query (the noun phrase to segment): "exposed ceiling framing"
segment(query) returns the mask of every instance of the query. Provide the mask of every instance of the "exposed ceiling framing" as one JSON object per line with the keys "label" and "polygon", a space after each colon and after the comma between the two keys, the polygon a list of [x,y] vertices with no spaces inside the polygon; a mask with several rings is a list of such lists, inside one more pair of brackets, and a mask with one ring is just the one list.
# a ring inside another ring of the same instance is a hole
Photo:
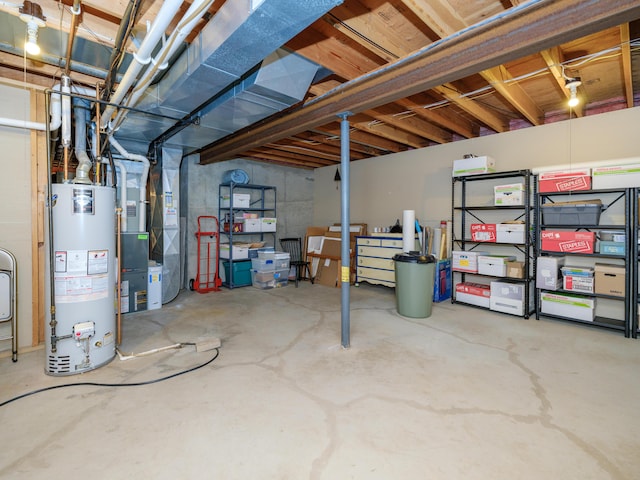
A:
{"label": "exposed ceiling framing", "polygon": [[[589,115],[635,106],[640,76],[637,62],[640,2],[628,0],[609,2],[586,0],[535,0],[527,2],[504,0],[346,0],[286,43],[285,47],[325,68],[330,74],[316,80],[302,103],[200,149],[202,164],[238,157],[303,168],[313,168],[340,163],[340,127],[337,114],[351,112],[351,160],[356,160],[553,122],[573,116]],[[77,35],[110,50],[128,1],[109,2],[83,1]],[[60,72],[59,66],[23,57],[14,49],[0,46],[0,76],[50,87]],[[39,0],[48,21],[47,28],[68,31],[72,27],[69,7],[73,0]],[[133,36],[142,38],[146,22],[155,17],[162,1],[144,1]],[[580,105],[570,112],[565,104],[570,92],[565,86],[566,77],[581,77]],[[75,69],[72,61],[71,76],[75,82],[92,86],[105,79],[90,69]],[[185,41],[191,43],[224,4],[226,0],[216,0]],[[131,37],[125,46],[129,53],[136,51],[136,43]],[[171,30],[191,3],[184,2]],[[15,16],[15,9],[3,4],[0,9]]]}

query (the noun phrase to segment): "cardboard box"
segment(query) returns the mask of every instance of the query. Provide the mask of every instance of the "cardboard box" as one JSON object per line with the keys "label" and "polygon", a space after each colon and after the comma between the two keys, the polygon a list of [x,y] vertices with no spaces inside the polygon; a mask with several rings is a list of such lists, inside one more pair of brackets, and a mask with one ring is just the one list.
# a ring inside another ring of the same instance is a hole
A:
{"label": "cardboard box", "polygon": [[524,223],[501,223],[496,225],[496,241],[499,243],[503,243],[524,244],[526,239],[525,234],[525,227]]}
{"label": "cardboard box", "polygon": [[478,174],[495,172],[495,161],[493,158],[486,156],[478,156],[476,157],[472,157],[454,160],[453,165],[453,177],[465,176]]}
{"label": "cardboard box", "polygon": [[640,163],[620,165],[593,168],[592,172],[593,182],[593,189],[615,189],[636,187],[640,186]]}
{"label": "cardboard box", "polygon": [[496,242],[496,224],[471,224],[470,228],[472,241],[477,242]]}
{"label": "cardboard box", "polygon": [[340,273],[341,261],[339,259],[341,255],[341,240],[338,238],[324,237],[321,250],[315,278],[315,282],[326,286],[335,287],[340,286]]}
{"label": "cardboard box", "polygon": [[521,261],[507,261],[506,264],[506,276],[512,278],[517,278],[521,279],[525,278],[525,274],[524,270],[525,262]]}
{"label": "cardboard box", "polygon": [[471,273],[478,273],[478,263],[477,258],[481,255],[488,255],[488,252],[462,251],[452,251],[452,271],[459,271]]}
{"label": "cardboard box", "polygon": [[506,276],[506,262],[515,261],[517,257],[513,256],[484,255],[478,257],[478,274],[502,277]]}
{"label": "cardboard box", "polygon": [[[233,196],[233,208],[250,208],[250,194],[234,193]],[[227,195],[222,195],[220,199],[220,208],[230,208],[230,203],[231,197],[228,193]]]}
{"label": "cardboard box", "polygon": [[565,257],[560,257],[546,256],[546,257],[537,257],[536,282],[536,287],[541,289],[554,290],[559,289],[562,284],[562,277],[560,269],[565,264]]}
{"label": "cardboard box", "polygon": [[621,297],[625,297],[626,291],[626,274],[624,265],[607,264],[601,263],[595,263],[595,293]]}
{"label": "cardboard box", "polygon": [[433,302],[440,302],[450,298],[451,297],[452,283],[451,260],[447,259],[437,261],[435,265],[435,274],[434,285]]}
{"label": "cardboard box", "polygon": [[253,219],[254,218],[245,218],[244,223],[244,232],[261,232],[261,219],[257,218]]}
{"label": "cardboard box", "polygon": [[594,253],[595,236],[594,232],[578,231],[565,231],[545,230],[541,232],[541,246],[542,250],[557,252],[583,253],[588,254]]}
{"label": "cardboard box", "polygon": [[525,284],[497,281],[492,281],[490,285],[490,309],[496,311],[517,315],[524,315],[524,304]]}
{"label": "cardboard box", "polygon": [[559,294],[547,292],[541,292],[541,312],[566,318],[587,321],[593,321],[595,318],[596,299],[572,294]]}
{"label": "cardboard box", "polygon": [[456,285],[456,301],[467,303],[478,306],[488,308],[490,307],[490,298],[491,294],[490,285],[468,282],[464,282]]}
{"label": "cardboard box", "polygon": [[230,245],[227,243],[220,243],[220,258],[226,259],[230,259],[230,253],[232,254],[233,260],[242,259],[248,259],[249,244],[234,244],[232,249],[230,249]]}
{"label": "cardboard box", "polygon": [[524,183],[516,183],[518,184],[513,184],[494,186],[494,206],[509,206],[514,205],[519,206],[524,205]]}
{"label": "cardboard box", "polygon": [[[232,225],[232,232],[235,233],[243,232],[244,227],[244,223],[242,222],[234,222]],[[228,222],[224,222],[223,225],[223,231],[225,232],[229,232],[230,230],[230,223]]]}
{"label": "cardboard box", "polygon": [[594,268],[581,267],[565,266],[561,268],[561,270],[563,277],[563,289],[565,290],[586,293],[594,293]]}
{"label": "cardboard box", "polygon": [[264,217],[259,219],[261,223],[261,232],[274,232],[276,231],[277,219],[272,217]]}
{"label": "cardboard box", "polygon": [[557,171],[540,173],[538,180],[538,186],[539,192],[560,192],[582,190],[591,190],[591,169],[582,169],[574,171]]}

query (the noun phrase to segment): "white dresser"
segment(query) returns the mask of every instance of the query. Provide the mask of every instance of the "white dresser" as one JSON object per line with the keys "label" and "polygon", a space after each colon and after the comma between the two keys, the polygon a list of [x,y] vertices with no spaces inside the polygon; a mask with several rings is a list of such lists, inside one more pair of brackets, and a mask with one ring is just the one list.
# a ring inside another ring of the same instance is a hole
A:
{"label": "white dresser", "polygon": [[374,284],[378,284],[390,287],[395,287],[395,272],[393,256],[402,252],[402,234],[395,234],[384,233],[372,236],[360,236],[356,237],[356,276],[355,283],[366,282]]}

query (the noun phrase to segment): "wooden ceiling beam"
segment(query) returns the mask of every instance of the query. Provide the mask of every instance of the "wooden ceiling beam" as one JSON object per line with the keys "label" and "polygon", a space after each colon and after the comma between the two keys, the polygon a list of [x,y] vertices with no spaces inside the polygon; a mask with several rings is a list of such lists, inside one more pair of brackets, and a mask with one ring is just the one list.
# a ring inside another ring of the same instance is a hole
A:
{"label": "wooden ceiling beam", "polygon": [[[331,146],[340,150],[340,139],[333,136],[329,136],[325,134],[310,132],[302,132],[291,138],[299,138],[307,141]],[[379,156],[388,152],[369,146],[365,146],[357,142],[352,141],[350,144],[350,152],[355,153],[362,154],[363,158],[367,158],[373,156]]]}
{"label": "wooden ceiling beam", "polygon": [[621,46],[622,60],[624,89],[628,109],[634,107],[633,81],[633,75],[631,63],[630,32],[629,23],[625,23],[620,26]]}
{"label": "wooden ceiling beam", "polygon": [[[570,98],[570,92],[565,86],[565,79],[563,74],[562,65],[564,60],[562,52],[558,46],[543,50],[539,53],[544,60],[549,70],[552,74],[561,92],[567,100]],[[578,117],[583,117],[583,112],[581,107],[573,110],[574,114]]]}
{"label": "wooden ceiling beam", "polygon": [[471,122],[460,116],[453,118],[449,115],[442,113],[435,109],[424,108],[425,106],[417,103],[410,98],[397,100],[395,103],[404,107],[410,110],[420,117],[432,123],[437,124],[465,138],[472,138],[478,136]]}
{"label": "wooden ceiling beam", "polygon": [[480,72],[480,74],[485,80],[513,106],[533,125],[540,125],[544,123],[544,113],[525,91],[518,82],[513,81],[513,78],[504,65],[500,65]]}
{"label": "wooden ceiling beam", "polygon": [[221,159],[232,158],[235,154],[268,142],[276,141],[301,131],[308,130],[328,122],[341,112],[361,112],[472,74],[539,51],[640,17],[640,3],[635,0],[619,0],[615,2],[596,2],[585,0],[542,0],[534,3],[527,3],[525,8],[510,10],[488,22],[482,23],[441,41],[355,80],[348,82],[330,93],[290,111],[287,115],[241,131],[202,149],[202,162],[207,163]]}
{"label": "wooden ceiling beam", "polygon": [[428,141],[423,138],[405,131],[405,130],[383,123],[376,121],[351,124],[353,128],[378,135],[396,142],[404,144],[414,148],[423,148],[429,145]]}
{"label": "wooden ceiling beam", "polygon": [[279,164],[291,166],[291,165],[302,166],[309,168],[317,168],[340,163],[338,162],[317,161],[316,159],[301,156],[284,154],[276,150],[270,149],[257,149],[244,152],[242,157],[245,158],[259,159],[272,162],[279,162]]}
{"label": "wooden ceiling beam", "polygon": [[473,116],[493,130],[500,133],[508,131],[509,125],[507,119],[470,98],[463,96],[454,85],[448,83],[443,84],[445,85],[434,87],[434,90],[450,101],[456,104],[469,114]]}
{"label": "wooden ceiling beam", "polygon": [[[362,132],[351,128],[350,137],[351,142],[356,142],[364,145],[382,150],[386,153],[396,153],[406,150],[406,146],[394,141],[389,140],[378,135],[366,132]],[[334,136],[339,142],[341,133],[340,125],[332,123],[330,124],[316,127],[314,130],[327,133]]]}
{"label": "wooden ceiling beam", "polygon": [[385,105],[376,109],[365,112],[377,120],[394,127],[399,128],[420,137],[423,137],[437,143],[442,144],[452,142],[452,135],[448,132],[430,123],[424,121],[411,111],[397,112],[392,113],[384,111]]}

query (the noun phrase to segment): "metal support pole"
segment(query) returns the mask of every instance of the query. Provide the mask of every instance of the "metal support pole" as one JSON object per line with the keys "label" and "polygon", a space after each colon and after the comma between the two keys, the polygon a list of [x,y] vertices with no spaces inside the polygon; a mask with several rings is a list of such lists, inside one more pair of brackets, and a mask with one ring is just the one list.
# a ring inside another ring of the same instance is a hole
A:
{"label": "metal support pole", "polygon": [[349,200],[350,192],[350,173],[349,169],[350,155],[350,141],[349,122],[346,118],[352,114],[349,112],[345,112],[338,115],[341,120],[341,223],[342,226],[341,231],[341,343],[343,348],[350,348],[350,227],[350,204]]}

